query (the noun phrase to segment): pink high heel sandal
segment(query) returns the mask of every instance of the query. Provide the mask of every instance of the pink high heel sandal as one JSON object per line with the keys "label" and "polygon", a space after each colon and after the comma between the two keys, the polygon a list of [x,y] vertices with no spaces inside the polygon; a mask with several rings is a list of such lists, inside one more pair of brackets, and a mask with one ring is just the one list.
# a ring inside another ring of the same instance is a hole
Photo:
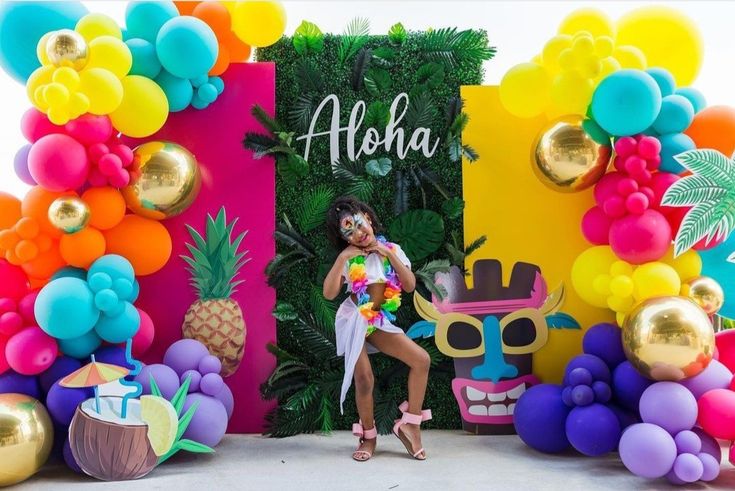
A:
{"label": "pink high heel sandal", "polygon": [[425,451],[423,447],[414,453],[412,447],[412,442],[406,437],[401,439],[400,431],[400,427],[406,424],[414,424],[419,425],[424,421],[432,419],[431,409],[422,410],[421,414],[419,415],[408,413],[408,402],[405,401],[398,407],[402,413],[401,419],[395,421],[393,429],[393,433],[404,445],[411,456],[417,460],[425,460],[427,457],[419,457],[420,454]]}
{"label": "pink high heel sandal", "polygon": [[[359,442],[358,449],[353,453],[352,458],[357,461],[362,462],[369,460],[372,456],[371,452],[364,450],[359,450],[360,446],[364,443],[365,440],[377,438],[377,430],[375,426],[368,430],[364,430],[361,421],[358,423],[353,423],[352,433],[359,438]],[[367,457],[362,458],[363,455]]]}

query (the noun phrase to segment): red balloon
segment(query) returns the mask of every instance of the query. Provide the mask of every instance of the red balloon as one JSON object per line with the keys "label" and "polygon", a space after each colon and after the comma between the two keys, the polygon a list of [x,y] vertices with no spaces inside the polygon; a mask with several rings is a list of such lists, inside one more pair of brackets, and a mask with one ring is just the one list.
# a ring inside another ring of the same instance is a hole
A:
{"label": "red balloon", "polygon": [[80,143],[86,146],[97,143],[105,143],[112,135],[113,130],[112,124],[108,116],[104,115],[94,115],[88,113],[68,122],[65,126],[68,135],[74,138]]}
{"label": "red balloon", "polygon": [[25,273],[20,267],[12,265],[3,259],[0,259],[0,298],[10,298],[17,302],[27,294],[29,290],[29,286],[28,279]]}
{"label": "red balloon", "polygon": [[73,190],[80,188],[86,182],[90,167],[85,147],[69,135],[55,134],[43,137],[33,144],[28,157],[28,165],[30,173],[36,182],[47,190],[57,192]]}
{"label": "red balloon", "polygon": [[699,413],[697,422],[707,433],[716,438],[728,440],[735,440],[735,392],[727,389],[713,389],[702,395],[698,401]]}
{"label": "red balloon", "polygon": [[149,349],[153,342],[154,336],[154,325],[152,320],[148,314],[141,309],[137,308],[140,315],[140,326],[132,340],[132,353],[135,358],[139,358]]}
{"label": "red balloon", "polygon": [[10,368],[7,361],[5,353],[6,346],[8,341],[8,339],[0,337],[0,374],[4,373]]}
{"label": "red balloon", "polygon": [[663,257],[667,252],[672,239],[672,232],[668,221],[660,212],[648,209],[642,215],[628,215],[622,218],[614,220],[610,228],[609,239],[612,250],[619,258],[632,264],[642,264],[647,262],[656,261]]}
{"label": "red balloon", "polygon": [[716,347],[719,354],[719,361],[732,371],[735,372],[735,330],[725,330],[717,333],[715,336]]}
{"label": "red balloon", "polygon": [[40,328],[35,326],[24,329],[10,338],[6,345],[5,354],[9,367],[19,373],[25,375],[36,375],[48,369],[54,362],[58,354],[58,346],[55,339],[49,336]]}
{"label": "red balloon", "polygon": [[58,133],[62,134],[66,132],[64,126],[58,126],[50,122],[45,114],[35,108],[31,108],[24,113],[21,122],[21,130],[24,136],[29,142],[34,143],[46,135]]}

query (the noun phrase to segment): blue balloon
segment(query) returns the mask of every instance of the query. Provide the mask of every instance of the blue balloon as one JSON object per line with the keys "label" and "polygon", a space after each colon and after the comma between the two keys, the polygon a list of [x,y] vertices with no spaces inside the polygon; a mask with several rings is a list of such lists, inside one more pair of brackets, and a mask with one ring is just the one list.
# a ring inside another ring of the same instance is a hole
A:
{"label": "blue balloon", "polygon": [[169,20],[179,16],[178,10],[173,2],[168,1],[158,2],[149,1],[151,2],[132,2],[128,3],[125,14],[127,34],[130,38],[141,38],[155,45],[157,36],[162,26]]}
{"label": "blue balloon", "polygon": [[702,275],[710,277],[716,280],[720,285],[724,292],[724,303],[718,314],[727,318],[735,318],[735,263],[727,261],[728,257],[735,252],[735,232],[726,241],[711,249],[698,251],[702,260]]}
{"label": "blue balloon", "polygon": [[94,306],[94,296],[86,282],[78,278],[70,277],[63,277],[52,281],[42,288],[36,300],[34,310],[39,326],[49,335],[58,339],[70,339],[77,338],[90,331],[98,321],[99,312]]}
{"label": "blue balloon", "polygon": [[61,29],[74,29],[78,20],[89,12],[80,2],[72,1],[21,2],[0,2],[0,65],[12,78],[24,84],[33,71],[41,66],[36,53],[37,44],[46,33]]}
{"label": "blue balloon", "polygon": [[611,372],[604,360],[595,355],[587,354],[582,354],[576,356],[570,360],[565,369],[565,373],[563,381],[563,385],[569,385],[569,381],[570,373],[577,368],[586,368],[592,375],[594,380],[609,383],[611,379]]}
{"label": "blue balloon", "polygon": [[190,105],[194,91],[191,83],[188,79],[176,77],[172,75],[164,69],[158,76],[155,81],[162,89],[166,95],[169,105],[170,112],[177,112],[185,109]]}
{"label": "blue balloon", "polygon": [[595,120],[603,129],[612,135],[619,136],[629,136],[637,134],[649,128],[657,117],[661,107],[661,92],[653,77],[645,72],[631,69],[624,69],[613,73],[604,79],[598,86],[593,95],[591,106],[592,113]]}
{"label": "blue balloon", "polygon": [[125,302],[125,306],[122,313],[114,317],[110,317],[105,314],[101,315],[99,321],[95,327],[97,334],[105,341],[114,344],[121,343],[134,336],[138,330],[140,325],[140,315],[137,309],[129,302]]}
{"label": "blue balloon", "polygon": [[125,348],[117,346],[105,346],[94,352],[95,360],[101,362],[124,367],[128,366],[126,359]]}
{"label": "blue balloon", "polygon": [[68,427],[79,404],[95,395],[92,388],[68,388],[60,386],[58,380],[51,388],[47,394],[46,405],[52,420],[57,424]]}
{"label": "blue balloon", "polygon": [[686,169],[674,159],[675,156],[686,151],[696,148],[694,141],[687,135],[683,133],[675,133],[660,136],[658,137],[661,143],[661,153],[660,151],[661,160],[660,171],[663,171],[678,174]]}
{"label": "blue balloon", "polygon": [[151,79],[155,79],[161,71],[162,67],[157,57],[155,46],[150,42],[140,38],[129,39],[126,43],[131,52],[133,61],[129,75],[139,75]]}
{"label": "blue balloon", "polygon": [[595,403],[587,406],[579,406],[571,410],[566,421],[566,434],[572,446],[582,454],[593,457],[603,455],[616,449],[621,437],[621,427],[617,416],[611,409],[602,404]]}
{"label": "blue balloon", "polygon": [[653,382],[642,375],[638,371],[628,360],[617,366],[613,372],[613,383],[612,381],[613,396],[617,403],[624,408],[638,414],[640,399],[643,393]]}
{"label": "blue balloon", "polygon": [[529,446],[544,453],[557,453],[568,449],[570,444],[565,431],[565,422],[571,410],[562,400],[562,387],[558,385],[540,384],[532,387],[522,394],[516,404],[513,418],[516,431],[521,439]]}
{"label": "blue balloon", "polygon": [[57,270],[51,278],[51,281],[61,278],[69,277],[70,278],[77,278],[86,281],[87,277],[87,271],[83,269],[70,266],[67,266]]}
{"label": "blue balloon", "polygon": [[692,87],[683,87],[685,88],[680,88],[675,91],[675,94],[680,95],[685,97],[689,100],[693,107],[695,113],[697,113],[706,107],[706,100],[704,96],[701,92],[696,89]]}
{"label": "blue balloon", "polygon": [[79,360],[66,356],[59,356],[50,367],[39,375],[39,382],[44,393],[48,392],[53,384],[60,379],[70,374],[82,366]]}
{"label": "blue balloon", "polygon": [[192,79],[202,75],[206,75],[214,65],[218,55],[218,45],[216,36],[210,27],[200,19],[188,16],[182,16],[170,20],[161,28],[156,41],[156,51],[163,67],[173,75],[182,78]]}
{"label": "blue balloon", "polygon": [[680,133],[686,130],[690,126],[695,114],[694,109],[690,101],[685,96],[673,94],[673,95],[665,96],[662,101],[661,109],[657,118],[652,127],[660,134]]}
{"label": "blue balloon", "polygon": [[90,277],[97,273],[106,273],[113,281],[119,279],[126,279],[132,282],[135,277],[134,270],[130,262],[125,258],[121,256],[113,254],[108,254],[97,259],[89,268],[88,276]]}
{"label": "blue balloon", "polygon": [[582,345],[584,353],[596,356],[604,361],[610,370],[612,370],[626,359],[622,343],[622,331],[617,325],[608,323],[600,323],[591,327],[585,332]]}
{"label": "blue balloon", "polygon": [[11,370],[8,370],[0,375],[0,394],[5,393],[18,393],[27,395],[40,400],[42,396],[40,391],[37,377],[33,376],[28,376],[17,373]]}
{"label": "blue balloon", "polygon": [[222,94],[224,90],[225,86],[224,82],[221,77],[216,76],[214,77],[209,77],[208,82],[209,83],[213,85],[217,90],[218,94]]}
{"label": "blue balloon", "polygon": [[86,359],[100,346],[102,341],[93,329],[83,335],[72,339],[59,340],[58,342],[60,351],[68,356],[78,359]]}
{"label": "blue balloon", "polygon": [[663,97],[665,97],[674,93],[676,87],[676,83],[674,78],[668,70],[658,67],[646,69],[646,72],[654,79],[660,90]]}

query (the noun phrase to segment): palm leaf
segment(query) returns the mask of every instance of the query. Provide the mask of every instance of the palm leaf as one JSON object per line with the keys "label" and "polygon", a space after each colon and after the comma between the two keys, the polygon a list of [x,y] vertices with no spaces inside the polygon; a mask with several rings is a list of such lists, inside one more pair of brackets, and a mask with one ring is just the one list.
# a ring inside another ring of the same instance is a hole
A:
{"label": "palm leaf", "polygon": [[399,215],[408,210],[409,188],[409,182],[403,170],[397,170],[395,174],[395,189],[394,212],[395,215]]}
{"label": "palm leaf", "polygon": [[314,94],[308,93],[301,93],[288,111],[288,119],[290,124],[296,129],[302,132],[306,132],[311,122],[314,110],[314,106],[316,102],[316,98]]}
{"label": "palm leaf", "polygon": [[709,204],[699,204],[688,211],[683,220],[675,240],[675,257],[677,257],[689,249],[700,240],[706,236],[716,223],[715,221],[717,210],[716,206]]}
{"label": "palm leaf", "polygon": [[434,296],[441,300],[445,298],[447,294],[446,289],[441,285],[437,285],[435,282],[435,275],[440,272],[448,272],[451,266],[449,261],[445,259],[433,260],[424,265],[415,272],[416,277],[422,282],[424,287]]}
{"label": "palm leaf", "polygon": [[372,59],[372,50],[368,48],[363,47],[358,53],[355,59],[350,79],[353,90],[358,91],[363,87],[365,75]]}
{"label": "palm leaf", "polygon": [[348,25],[343,34],[338,50],[338,59],[340,64],[343,64],[358,52],[367,42],[369,38],[370,23],[368,19],[362,18],[355,18]]}
{"label": "palm leaf", "polygon": [[323,93],[325,89],[325,85],[322,73],[314,63],[308,59],[301,59],[296,62],[295,69],[295,75],[302,92],[306,93],[319,94]]}
{"label": "palm leaf", "polygon": [[475,252],[486,243],[487,237],[483,235],[469,244],[469,245],[465,247],[465,254],[468,256]]}
{"label": "palm leaf", "polygon": [[461,149],[462,157],[470,163],[474,163],[479,159],[479,155],[475,149],[469,145],[465,144],[461,144]]}
{"label": "palm leaf", "polygon": [[427,33],[421,46],[423,52],[426,59],[444,64],[449,68],[456,68],[461,62],[478,63],[492,58],[497,49],[488,46],[484,33],[470,30],[459,31],[455,28],[441,28]]}
{"label": "palm leaf", "polygon": [[331,410],[332,402],[326,395],[322,395],[320,402],[319,411],[319,419],[322,433],[328,434],[332,432],[333,427],[333,423],[331,414]]}
{"label": "palm leaf", "polygon": [[308,257],[314,257],[315,253],[314,247],[297,231],[290,222],[287,216],[284,215],[284,221],[278,223],[274,235],[275,239],[285,245],[297,248],[302,254]]}
{"label": "palm leaf", "polygon": [[429,93],[424,91],[411,99],[407,109],[405,119],[410,128],[429,127],[432,125],[434,119],[437,115],[437,110]]}
{"label": "palm leaf", "polygon": [[381,397],[376,399],[374,414],[375,424],[377,429],[380,434],[386,434],[391,431],[397,412],[397,404],[394,398],[387,394],[381,394]]}
{"label": "palm leaf", "polygon": [[296,220],[302,233],[307,233],[321,225],[325,220],[327,211],[334,198],[335,194],[334,190],[326,185],[320,185],[315,188],[310,190],[303,196],[301,206],[298,210]]}
{"label": "palm leaf", "polygon": [[283,127],[258,104],[254,104],[251,109],[251,113],[256,120],[267,130],[274,134],[286,131]]}
{"label": "palm leaf", "polygon": [[312,285],[309,298],[310,298],[310,306],[316,317],[317,321],[323,328],[332,330],[334,329],[337,306],[335,302],[326,299],[323,295],[322,289],[315,285]]}
{"label": "palm leaf", "polygon": [[729,158],[718,151],[709,149],[696,149],[685,152],[674,157],[679,163],[692,172],[698,175],[712,180],[718,185],[723,186],[735,184],[735,163]]}
{"label": "palm leaf", "polygon": [[670,186],[664,195],[661,204],[667,206],[681,207],[692,206],[701,203],[717,202],[728,193],[727,189],[711,179],[702,175],[689,175],[677,181]]}
{"label": "palm leaf", "polygon": [[434,172],[430,169],[426,169],[420,166],[416,166],[414,169],[422,180],[428,183],[438,192],[439,192],[444,199],[449,199],[449,193],[447,189],[440,183],[439,179]]}
{"label": "palm leaf", "polygon": [[465,207],[465,203],[463,199],[459,197],[452,197],[442,202],[442,211],[448,218],[452,219],[456,219],[462,216]]}
{"label": "palm leaf", "polygon": [[254,152],[253,158],[259,159],[268,154],[273,153],[273,149],[280,146],[280,142],[266,135],[253,132],[248,132],[242,142],[244,147]]}
{"label": "palm leaf", "polygon": [[348,194],[354,195],[359,199],[363,201],[370,201],[370,199],[374,190],[374,187],[372,182],[365,178],[356,179],[348,189]]}

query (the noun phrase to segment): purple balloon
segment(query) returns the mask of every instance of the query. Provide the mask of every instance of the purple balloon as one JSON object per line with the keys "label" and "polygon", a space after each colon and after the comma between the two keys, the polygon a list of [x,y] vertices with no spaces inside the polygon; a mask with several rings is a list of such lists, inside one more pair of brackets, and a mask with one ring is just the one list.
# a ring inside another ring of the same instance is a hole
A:
{"label": "purple balloon", "polygon": [[708,482],[713,480],[717,478],[720,472],[720,462],[711,455],[707,453],[701,453],[697,455],[703,465],[703,475],[699,478],[703,481]]}
{"label": "purple balloon", "polygon": [[570,386],[584,385],[591,386],[593,382],[593,378],[591,372],[584,368],[575,368],[569,372],[568,381]]}
{"label": "purple balloon", "polygon": [[198,372],[203,376],[210,373],[220,374],[222,366],[221,361],[217,357],[212,355],[208,355],[201,359],[198,365]]}
{"label": "purple balloon", "polygon": [[695,454],[695,455],[700,453],[702,448],[702,442],[698,435],[692,431],[688,430],[684,430],[676,434],[674,438],[677,448],[678,454],[686,453]]}
{"label": "purple balloon", "polygon": [[586,406],[593,403],[595,398],[594,392],[592,388],[586,385],[579,385],[573,388],[571,395],[573,401],[576,406]]}
{"label": "purple balloon", "polygon": [[188,370],[180,376],[180,383],[183,384],[188,377],[190,381],[187,393],[199,392],[202,378],[201,374],[195,370]]}
{"label": "purple balloon", "polygon": [[81,367],[82,365],[80,361],[74,358],[67,356],[59,356],[50,367],[39,375],[39,381],[43,392],[47,394],[52,385],[61,378],[65,377]]}
{"label": "purple balloon", "polygon": [[558,385],[540,384],[532,387],[523,393],[517,402],[514,411],[514,423],[517,434],[530,447],[545,453],[557,453],[568,449],[570,444],[565,431],[565,422],[571,409],[562,402],[562,387]]}
{"label": "purple balloon", "polygon": [[642,421],[660,426],[673,435],[685,430],[690,430],[696,422],[698,413],[698,408],[696,400],[690,391],[678,383],[672,382],[657,382],[645,390],[640,400],[640,413]]}
{"label": "purple balloon", "polygon": [[583,338],[583,349],[584,353],[594,355],[600,358],[606,363],[610,370],[612,370],[626,359],[622,343],[622,331],[617,325],[608,323],[600,323],[589,328],[586,332]]}
{"label": "purple balloon", "polygon": [[646,423],[640,423],[631,426],[624,432],[620,440],[619,447],[620,456],[627,469],[639,476],[649,478],[657,478],[665,476],[671,469],[677,456],[676,445],[672,436],[665,430],[657,425]]}
{"label": "purple balloon", "polygon": [[207,395],[215,397],[222,389],[224,382],[222,378],[219,374],[213,373],[208,373],[202,377],[200,384],[200,388],[201,392]]}
{"label": "purple balloon", "polygon": [[60,386],[58,380],[52,386],[47,395],[46,404],[49,413],[53,421],[60,425],[68,427],[79,404],[88,399],[95,396],[92,388],[68,388]]}
{"label": "purple balloon", "polygon": [[84,473],[77,463],[71,451],[70,444],[67,436],[67,438],[63,447],[63,457],[64,461],[69,468],[75,472],[80,474],[84,474]]}
{"label": "purple balloon", "polygon": [[124,348],[117,346],[106,346],[100,348],[94,353],[96,361],[100,361],[101,362],[119,366],[125,368],[129,368],[126,358]]}
{"label": "purple balloon", "polygon": [[639,402],[643,393],[653,382],[640,374],[629,361],[625,361],[616,367],[613,373],[613,380],[612,389],[615,400],[623,407],[637,413],[639,409]]}
{"label": "purple balloon", "polygon": [[40,391],[37,377],[33,376],[28,376],[17,373],[11,370],[8,370],[0,376],[0,393],[18,393],[27,395],[36,399],[41,400],[41,393]]}
{"label": "purple balloon", "polygon": [[613,411],[602,404],[595,403],[587,406],[572,409],[566,421],[566,434],[572,446],[582,454],[594,457],[613,451],[617,447],[621,434],[620,424],[617,417]]}
{"label": "purple balloon", "polygon": [[197,408],[189,425],[183,436],[184,437],[211,447],[215,446],[220,442],[224,435],[226,430],[228,421],[227,412],[224,406],[218,399],[199,393],[187,394],[182,413],[183,415],[193,404],[197,404]]}
{"label": "purple balloon", "polygon": [[641,423],[637,414],[614,404],[606,404],[616,415],[620,424],[622,431],[634,424]]}
{"label": "purple balloon", "polygon": [[571,408],[575,406],[574,399],[573,401],[572,395],[573,387],[569,386],[567,386],[563,388],[562,393],[562,400],[564,404]]}
{"label": "purple balloon", "polygon": [[221,402],[222,402],[226,410],[228,416],[228,420],[230,419],[234,410],[234,398],[230,388],[224,383],[222,389],[215,397]]}
{"label": "purple balloon", "polygon": [[202,358],[209,355],[207,348],[199,341],[192,339],[181,339],[170,346],[164,355],[163,363],[173,369],[179,376],[188,370],[196,370]]}
{"label": "purple balloon", "polygon": [[30,173],[28,166],[28,155],[32,146],[31,144],[27,144],[19,149],[14,158],[14,170],[19,179],[26,184],[33,186],[37,184],[37,183]]}
{"label": "purple balloon", "polygon": [[673,467],[672,468],[668,473],[667,473],[665,477],[671,484],[679,486],[683,485],[688,484],[687,482],[682,480],[677,477]]}
{"label": "purple balloon", "polygon": [[612,393],[609,384],[601,381],[595,381],[592,387],[594,394],[596,402],[602,403],[606,403],[611,399]]}
{"label": "purple balloon", "polygon": [[702,445],[701,452],[711,455],[718,463],[722,461],[722,450],[718,442],[713,437],[708,434],[702,429],[698,427],[691,429],[700,439]]}
{"label": "purple balloon", "polygon": [[733,376],[732,372],[723,364],[718,361],[713,359],[706,368],[702,372],[695,376],[681,381],[680,384],[690,390],[696,399],[699,399],[702,395],[710,390],[717,389],[728,389]]}
{"label": "purple balloon", "polygon": [[577,368],[586,368],[592,375],[594,380],[598,380],[610,383],[611,379],[610,369],[602,359],[594,355],[583,354],[575,357],[569,362],[565,370],[564,385],[570,385],[569,376],[572,371]]}
{"label": "purple balloon", "polygon": [[689,453],[685,453],[678,455],[674,463],[673,470],[676,477],[686,483],[690,483],[698,481],[702,476],[704,471],[702,462],[700,460],[697,456]]}
{"label": "purple balloon", "polygon": [[153,377],[163,397],[168,400],[172,399],[179,387],[179,377],[171,368],[163,364],[153,364],[144,366],[140,373],[136,376],[134,380],[142,385],[143,389],[143,394],[151,394],[151,385],[150,378]]}

